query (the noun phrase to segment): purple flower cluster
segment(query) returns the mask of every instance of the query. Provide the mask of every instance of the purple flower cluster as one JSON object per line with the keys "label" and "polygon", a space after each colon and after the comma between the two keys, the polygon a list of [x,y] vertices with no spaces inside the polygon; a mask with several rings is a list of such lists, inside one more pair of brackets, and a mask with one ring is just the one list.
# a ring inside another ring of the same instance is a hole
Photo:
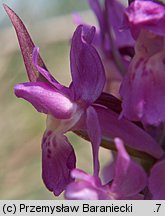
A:
{"label": "purple flower cluster", "polygon": [[[105,0],[103,5],[97,0],[89,0],[89,4],[98,21],[97,29],[83,22],[80,16],[75,15],[75,20],[78,25],[71,40],[70,63],[72,81],[68,87],[63,86],[50,74],[39,54],[39,48],[35,46],[25,26],[18,16],[6,4],[4,7],[15,28],[29,79],[28,83],[17,84],[14,89],[16,96],[24,99],[31,103],[37,111],[47,114],[46,130],[42,140],[42,177],[47,188],[57,196],[65,191],[65,199],[148,199],[165,199],[165,82],[165,5],[157,1],[145,0],[130,1],[127,9],[117,0]],[[93,175],[88,174],[76,167],[76,157],[72,146],[65,135],[69,130],[90,141],[92,149],[93,165]],[[115,151],[114,160],[104,169],[104,185],[100,172],[100,167],[98,155],[100,146]]]}

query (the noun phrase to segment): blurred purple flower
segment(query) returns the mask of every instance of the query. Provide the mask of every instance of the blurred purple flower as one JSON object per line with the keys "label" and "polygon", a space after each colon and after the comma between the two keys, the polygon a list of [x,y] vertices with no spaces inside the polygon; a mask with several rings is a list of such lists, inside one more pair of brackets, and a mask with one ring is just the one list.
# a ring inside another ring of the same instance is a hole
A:
{"label": "blurred purple flower", "polygon": [[68,185],[65,192],[65,197],[68,199],[95,200],[99,200],[130,199],[142,199],[144,196],[139,194],[145,187],[147,183],[147,176],[143,169],[130,158],[126,151],[122,142],[119,138],[115,138],[115,141],[118,152],[117,157],[115,163],[115,167],[114,176],[111,182],[105,185],[102,185],[101,180],[96,176],[91,176],[80,170],[76,169],[71,172],[72,177],[75,178],[76,181]]}
{"label": "blurred purple flower", "polygon": [[155,2],[149,1],[142,1],[136,0],[126,9],[125,16],[125,27],[129,27],[136,40],[135,49],[135,55],[132,60],[129,66],[128,72],[125,77],[123,81],[121,86],[120,93],[122,97],[122,106],[123,110],[121,114],[131,120],[139,120],[146,124],[156,125],[156,126],[165,121],[165,84],[164,86],[165,78],[165,49],[164,44],[165,28],[164,30],[165,22],[165,7],[161,4]]}

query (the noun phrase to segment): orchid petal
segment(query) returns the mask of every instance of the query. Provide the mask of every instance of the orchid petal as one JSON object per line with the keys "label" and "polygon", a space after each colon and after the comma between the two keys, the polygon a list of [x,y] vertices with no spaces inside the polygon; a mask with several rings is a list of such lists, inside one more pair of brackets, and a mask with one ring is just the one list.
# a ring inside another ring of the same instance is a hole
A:
{"label": "orchid petal", "polygon": [[116,0],[106,0],[106,6],[108,19],[108,23],[110,27],[112,27],[113,30],[115,35],[114,34],[115,40],[115,44],[116,42],[117,47],[126,47],[128,46],[132,47],[134,45],[134,41],[131,35],[131,33],[128,29],[124,31],[120,31],[122,30],[120,29],[122,24],[125,7],[124,6],[120,1]]}
{"label": "orchid petal", "polygon": [[[90,30],[92,26],[85,23],[81,16],[79,15],[81,14],[75,13],[73,15],[73,22],[77,25],[75,26],[82,25],[83,25],[83,30],[84,34],[88,33]],[[96,47],[100,47],[101,46],[101,42],[100,33],[101,35],[100,29],[96,27],[96,31],[94,36],[92,44]]]}
{"label": "orchid petal", "polygon": [[101,131],[97,114],[94,108],[90,106],[87,110],[87,117],[86,121],[88,134],[91,142],[92,143],[93,159],[94,171],[94,175],[97,176],[99,172],[99,157],[98,159],[99,148],[101,141]]}
{"label": "orchid petal", "polygon": [[44,134],[42,142],[42,174],[43,180],[45,184],[50,191],[53,191],[56,196],[60,195],[60,194],[72,180],[70,176],[70,171],[75,168],[75,166],[76,160],[74,151],[72,147],[65,136],[61,134],[62,135],[57,135],[48,130]]}
{"label": "orchid petal", "polygon": [[92,45],[87,43],[87,41],[92,41],[94,34],[93,36],[94,27],[91,28],[90,31],[86,37],[89,39],[85,42],[85,37],[82,37],[83,26],[78,26],[73,36],[72,41],[70,56],[71,66],[72,79],[73,81],[72,87],[74,91],[75,96],[75,100],[79,100],[83,101],[87,105],[89,105],[96,100],[101,93],[103,89],[105,81],[105,75],[103,66],[100,58],[96,50],[95,49]]}
{"label": "orchid petal", "polygon": [[[16,31],[22,54],[29,79],[29,80],[33,82],[38,81],[42,81],[47,82],[47,80],[41,75],[33,64],[32,61],[32,56],[33,50],[35,46],[25,26],[21,20],[14,11],[4,4],[4,7],[14,27]],[[43,61],[39,55],[38,58],[38,65],[46,70],[47,70],[45,65]]]}
{"label": "orchid petal", "polygon": [[154,34],[145,30],[141,30],[141,32],[136,42],[135,55],[131,62],[129,67],[128,72],[122,82],[120,90],[120,94],[122,98],[122,107],[123,109],[121,114],[130,120],[139,120],[146,124],[157,126],[161,123],[165,121],[165,94],[164,96],[165,86],[164,84],[165,80],[165,73],[164,75],[165,66],[164,61],[165,55],[163,45],[164,47],[164,38],[159,36],[153,35]]}
{"label": "orchid petal", "polygon": [[149,179],[149,186],[150,192],[151,192],[153,196],[152,199],[155,200],[165,200],[165,160],[163,160],[155,164],[151,170],[151,173]]}
{"label": "orchid petal", "polygon": [[111,161],[105,165],[102,171],[102,177],[104,178],[102,178],[104,183],[107,184],[111,182],[114,177],[115,172],[116,160],[112,160],[114,161]]}
{"label": "orchid petal", "polygon": [[129,197],[133,196],[139,193],[146,186],[147,180],[147,176],[145,172],[140,165],[136,164],[130,157],[127,153],[124,147],[123,143],[120,138],[115,138],[115,140],[116,146],[118,151],[116,164],[115,167],[115,174],[114,178],[110,191],[115,193],[119,195],[118,196],[122,198]]}
{"label": "orchid petal", "polygon": [[20,97],[26,100],[32,104],[37,110],[37,111],[42,112],[46,114],[51,114],[56,118],[62,119],[66,119],[70,118],[75,109],[75,105],[65,96],[54,88],[50,84],[41,82],[29,82],[31,83],[17,84],[15,87],[15,93],[17,97]]}
{"label": "orchid petal", "polygon": [[95,176],[91,176],[83,171],[78,169],[74,169],[73,171],[72,169],[71,175],[74,179],[75,177],[75,182],[69,184],[66,189],[65,193],[65,197],[66,199],[77,200],[105,200],[110,199],[107,188],[106,189],[102,186],[99,178]]}
{"label": "orchid petal", "polygon": [[[156,158],[158,159],[162,157],[164,153],[164,152],[160,145],[148,134],[142,129],[133,123],[123,118],[119,120],[119,115],[111,110],[101,106],[93,105],[97,113],[100,124],[103,139],[107,140],[107,141],[112,139],[116,137],[120,137],[127,146],[136,150],[144,152],[151,155]],[[82,120],[82,123],[76,126],[78,127],[74,130],[77,130],[87,132],[87,129]]]}
{"label": "orchid petal", "polygon": [[134,38],[137,38],[139,34],[141,29],[143,28],[147,30],[156,34],[156,35],[165,36],[165,27],[164,29],[165,23],[165,7],[157,2],[158,3],[151,1],[143,1],[135,0],[125,11],[125,18],[124,22],[125,28],[126,28],[130,27]]}

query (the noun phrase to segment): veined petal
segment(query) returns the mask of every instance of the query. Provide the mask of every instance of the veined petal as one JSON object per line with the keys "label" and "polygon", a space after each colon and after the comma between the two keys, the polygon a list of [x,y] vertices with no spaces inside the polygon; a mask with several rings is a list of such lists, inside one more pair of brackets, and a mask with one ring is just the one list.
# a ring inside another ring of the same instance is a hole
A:
{"label": "veined petal", "polygon": [[[14,27],[16,31],[22,54],[29,79],[29,80],[33,82],[38,81],[42,81],[47,82],[47,81],[39,72],[33,64],[32,61],[32,56],[33,50],[35,46],[25,26],[21,20],[14,11],[4,4],[4,7]],[[38,58],[38,65],[46,70],[47,70],[45,65],[41,57],[39,55]]]}
{"label": "veined petal", "polygon": [[101,141],[101,130],[97,114],[94,108],[90,106],[87,110],[87,120],[86,118],[87,129],[90,140],[92,144],[93,157],[94,175],[97,176],[98,176],[99,172],[99,157],[98,159],[99,148]]}
{"label": "veined petal", "polygon": [[139,192],[143,190],[147,183],[147,176],[145,172],[140,165],[136,164],[130,157],[127,153],[124,147],[123,143],[120,138],[115,138],[115,141],[118,152],[115,167],[115,173],[113,182],[110,190],[111,192],[116,194],[120,198],[125,199],[126,197],[130,197],[135,195],[139,193]]}
{"label": "veined petal", "polygon": [[43,180],[48,189],[53,192],[56,196],[60,195],[60,194],[72,180],[71,176],[70,175],[70,171],[75,168],[76,160],[74,150],[65,136],[61,134],[56,135],[51,131],[47,130],[44,135],[43,137],[42,144],[42,174]]}
{"label": "veined petal", "polygon": [[152,199],[155,200],[165,200],[165,160],[163,160],[155,164],[153,168],[151,169],[151,173],[149,179],[149,187],[150,191],[152,194],[153,195]]}
{"label": "veined petal", "polygon": [[[72,79],[73,81],[72,87],[74,92],[75,98],[75,100],[79,100],[83,101],[87,105],[89,105],[97,99],[101,93],[103,89],[105,82],[105,74],[103,66],[100,58],[97,52],[93,46],[87,42],[92,41],[94,34],[93,35],[94,27],[92,27],[88,33],[88,36],[84,37],[82,37],[83,26],[78,26],[73,36],[72,41],[70,56],[71,66]],[[84,38],[89,38],[86,42]]]}
{"label": "veined petal", "polygon": [[62,119],[66,119],[70,118],[75,109],[76,104],[75,104],[69,99],[54,88],[50,84],[41,82],[29,82],[31,83],[17,84],[15,87],[15,93],[17,97],[20,97],[26,100],[32,104],[37,110],[37,111],[42,112],[46,114],[51,114],[56,118]]}

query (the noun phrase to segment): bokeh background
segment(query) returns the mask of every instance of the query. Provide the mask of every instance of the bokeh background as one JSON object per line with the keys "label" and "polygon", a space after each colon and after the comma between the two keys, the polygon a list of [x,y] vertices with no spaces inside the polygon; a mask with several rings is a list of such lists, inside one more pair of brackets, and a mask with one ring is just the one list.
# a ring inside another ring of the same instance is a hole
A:
{"label": "bokeh background", "polygon": [[[71,79],[70,74],[69,57],[70,39],[75,28],[73,21],[72,13],[79,12],[85,22],[92,24],[96,24],[95,18],[90,10],[86,0],[35,0],[6,0],[0,1],[0,199],[63,199],[63,195],[56,198],[45,187],[41,178],[41,140],[45,127],[46,116],[36,111],[30,104],[23,100],[16,98],[13,92],[13,88],[16,83],[26,82],[27,79],[15,32],[3,8],[2,3],[6,3],[19,15],[26,25],[36,45],[40,47],[41,54],[47,66],[54,76],[63,84],[68,85]],[[73,145],[75,149],[77,157],[77,166],[91,173],[92,171],[91,149],[89,143],[83,140],[72,133],[68,133],[69,140]],[[105,160],[101,160],[102,167],[106,162],[105,158],[110,158],[109,152],[102,149],[99,156]]]}

